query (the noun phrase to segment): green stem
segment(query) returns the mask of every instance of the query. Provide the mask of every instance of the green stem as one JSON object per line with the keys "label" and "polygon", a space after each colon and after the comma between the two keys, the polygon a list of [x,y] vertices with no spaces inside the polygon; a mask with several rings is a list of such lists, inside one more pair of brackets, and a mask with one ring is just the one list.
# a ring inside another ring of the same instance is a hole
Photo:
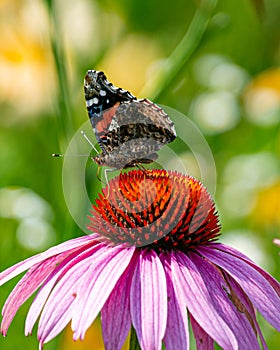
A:
{"label": "green stem", "polygon": [[132,350],[141,350],[141,348],[139,344],[136,332],[134,328],[132,326],[131,328],[130,340],[129,349]]}
{"label": "green stem", "polygon": [[[64,51],[63,38],[58,17],[55,8],[55,1],[51,0],[45,0],[48,10],[49,15],[50,35],[52,50],[57,77],[58,92],[57,95],[55,118],[56,126],[56,131],[58,136],[59,148],[59,153],[64,154],[68,145],[70,138],[73,134],[73,125],[71,111],[71,101],[68,86],[67,61],[66,56]],[[75,226],[73,220],[66,219],[64,223],[64,230],[60,231],[59,241],[69,238],[69,232],[72,232]]]}
{"label": "green stem", "polygon": [[171,84],[175,79],[180,71],[198,47],[206,31],[214,9],[218,0],[202,0],[200,6],[197,10],[190,25],[188,30],[183,38],[172,53],[156,76],[145,85],[140,95],[143,96],[149,96],[152,100],[156,100]]}
{"label": "green stem", "polygon": [[64,153],[68,143],[69,139],[73,132],[73,128],[71,114],[71,106],[69,93],[68,86],[68,77],[66,69],[67,65],[67,60],[64,51],[62,35],[60,26],[54,6],[54,0],[46,0],[46,4],[48,5],[50,25],[50,37],[52,49],[57,76],[58,89],[57,108],[57,114],[55,119],[57,123],[57,127],[59,138],[60,153]]}

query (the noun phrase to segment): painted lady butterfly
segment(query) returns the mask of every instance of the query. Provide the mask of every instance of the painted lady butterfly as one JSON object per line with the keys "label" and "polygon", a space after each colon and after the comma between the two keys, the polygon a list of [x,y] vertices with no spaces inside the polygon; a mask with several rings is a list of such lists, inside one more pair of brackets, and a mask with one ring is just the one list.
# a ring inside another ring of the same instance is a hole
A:
{"label": "painted lady butterfly", "polygon": [[142,163],[150,163],[156,160],[158,156],[156,152],[164,145],[173,141],[176,137],[176,132],[173,123],[165,112],[158,106],[147,99],[138,99],[129,92],[115,86],[107,80],[105,75],[102,71],[89,70],[85,76],[84,87],[86,103],[88,114],[98,142],[102,151],[100,154],[94,157],[94,161],[101,166],[106,166],[118,169],[137,166]]}

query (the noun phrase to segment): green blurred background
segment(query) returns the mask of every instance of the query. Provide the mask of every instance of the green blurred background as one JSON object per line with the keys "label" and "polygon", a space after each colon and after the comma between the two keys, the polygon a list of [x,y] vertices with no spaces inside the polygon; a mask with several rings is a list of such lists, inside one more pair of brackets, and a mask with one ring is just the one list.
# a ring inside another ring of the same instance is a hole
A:
{"label": "green blurred background", "polygon": [[[280,110],[280,4],[278,0],[169,1],[155,0],[120,1],[98,0],[0,0],[0,228],[0,270],[60,242],[84,234],[71,217],[64,199],[62,185],[62,171],[63,159],[50,157],[53,152],[65,153],[68,143],[75,132],[88,119],[83,96],[83,79],[87,69],[102,69],[114,84],[129,90],[138,97],[145,97],[178,110],[188,116],[202,132],[212,150],[216,166],[217,180],[215,200],[219,211],[223,234],[220,240],[240,249],[279,280],[279,249],[271,241],[280,235],[280,174],[279,170],[280,136],[279,132]],[[29,306],[27,302],[15,317],[6,339],[0,336],[0,350],[37,349],[36,331],[32,337],[24,338],[24,319]],[[72,343],[70,329],[46,346],[46,350],[57,349],[103,349],[100,332],[100,325],[98,321],[90,329],[84,342]],[[174,143],[174,149],[186,163],[189,173],[199,178],[200,174],[192,153]],[[270,349],[279,349],[280,335],[260,317],[260,322]],[[88,165],[87,182],[93,197],[100,188],[96,166],[92,163]],[[15,284],[16,278],[1,288],[0,307]]]}

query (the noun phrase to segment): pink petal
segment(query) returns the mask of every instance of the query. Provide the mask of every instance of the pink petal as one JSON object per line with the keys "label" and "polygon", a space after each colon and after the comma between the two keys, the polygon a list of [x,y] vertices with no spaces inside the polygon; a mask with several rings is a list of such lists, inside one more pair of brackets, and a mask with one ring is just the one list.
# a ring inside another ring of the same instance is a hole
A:
{"label": "pink petal", "polygon": [[[69,268],[56,285],[48,299],[45,305],[39,322],[38,333],[38,337],[42,343],[48,342],[56,336],[70,321],[73,316],[74,304],[79,288],[85,274],[92,264],[93,258],[92,254],[87,253],[88,257],[83,256],[83,259],[79,259],[74,266],[69,266]],[[85,312],[82,308],[79,311],[79,313]]]}
{"label": "pink petal", "polygon": [[186,305],[189,311],[204,330],[206,330],[210,337],[214,339],[223,349],[238,349],[238,345],[235,336],[220,314],[216,309],[212,303],[212,296],[209,292],[208,287],[205,283],[201,275],[199,270],[189,257],[179,251],[178,253],[172,255],[171,266],[173,272],[174,278],[173,280],[178,289],[181,288],[181,291],[184,296]]}
{"label": "pink petal", "polygon": [[1,327],[2,335],[6,335],[8,328],[20,306],[37,290],[42,283],[53,270],[58,262],[62,258],[59,256],[55,256],[50,258],[43,262],[38,263],[29,270],[18,283],[13,290],[6,301],[2,311],[2,315],[3,317]]}
{"label": "pink petal", "polygon": [[[238,343],[238,349],[260,349],[254,329],[251,323],[251,317],[247,317],[245,306],[241,304],[232,287],[226,282],[219,269],[205,259],[201,258],[199,255],[194,253],[190,257],[192,261],[197,267],[205,284],[207,287],[211,302],[214,307],[232,331]],[[205,332],[209,332],[206,328]]]}
{"label": "pink petal", "polygon": [[245,293],[234,279],[224,271],[223,273],[224,277],[228,283],[231,287],[233,293],[232,294],[235,300],[239,300],[239,304],[237,304],[238,308],[247,316],[247,318],[255,331],[255,333],[259,335],[262,344],[263,350],[267,350],[267,346],[263,336],[256,318],[255,308],[253,306],[247,295]]}
{"label": "pink petal", "polygon": [[214,342],[212,338],[205,332],[192,316],[190,313],[190,319],[194,336],[196,341],[196,349],[199,350],[214,350]]}
{"label": "pink petal", "polygon": [[165,273],[161,262],[157,254],[151,250],[142,250],[139,254],[139,260],[133,278],[132,282],[130,298],[132,322],[137,334],[140,345],[142,349],[156,350],[160,350],[163,337],[165,332],[167,320],[167,290]]}
{"label": "pink petal", "polygon": [[74,331],[74,339],[83,338],[86,331],[98,314],[111,293],[120,277],[129,264],[135,250],[133,247],[125,248],[121,246],[115,247],[104,247],[101,253],[95,255],[91,265],[80,281],[80,285],[75,302],[75,307],[73,314],[72,327]]}
{"label": "pink petal", "polygon": [[127,269],[120,278],[112,292],[101,311],[102,329],[103,336],[103,340],[105,345],[105,349],[112,349],[117,350],[121,349],[124,342],[127,336],[131,326],[130,305],[129,294],[130,296],[131,281],[135,267],[133,262],[131,262]]}
{"label": "pink petal", "polygon": [[47,279],[36,296],[30,308],[26,319],[25,332],[26,335],[31,334],[33,327],[41,312],[41,311],[45,304],[48,297],[56,282],[69,270],[76,264],[90,256],[98,249],[100,248],[100,244],[86,248],[84,247],[79,248],[79,250],[75,250],[72,254],[68,254],[67,258],[56,267]]}
{"label": "pink petal", "polygon": [[206,257],[215,264],[219,266],[226,271],[239,283],[241,287],[249,297],[254,305],[267,320],[269,322],[279,331],[280,329],[280,299],[278,293],[279,285],[274,279],[272,282],[272,277],[264,271],[260,272],[260,268],[256,267],[256,265],[240,257],[237,251],[235,256],[227,252],[228,247],[221,244],[219,245],[221,250],[205,247],[198,248],[202,255]]}
{"label": "pink petal", "polygon": [[170,263],[170,254],[161,254],[161,260],[163,264],[166,275],[167,285],[168,306],[167,323],[166,330],[164,338],[164,343],[167,350],[180,349],[189,349],[189,338],[188,321],[188,317],[186,307],[184,301],[184,297],[181,292],[181,290],[177,290],[173,282],[172,277],[173,279]]}
{"label": "pink petal", "polygon": [[280,286],[279,282],[263,269],[257,265],[245,255],[240,252],[237,250],[229,246],[222,244],[217,244],[217,243],[213,246],[217,249],[223,252],[226,252],[230,254],[235,257],[237,256],[239,260],[240,259],[244,260],[256,270],[263,275],[263,276],[271,285],[275,290],[278,295],[280,296]]}
{"label": "pink petal", "polygon": [[[0,273],[0,286],[2,285],[14,277],[30,268],[30,267],[39,263],[46,260],[51,257],[59,254],[64,253],[70,250],[71,252],[75,249],[77,249],[81,246],[85,245],[89,243],[93,244],[98,243],[94,241],[97,235],[93,234],[93,235],[84,236],[76,238],[60,244],[47,250],[44,252],[36,255],[18,263],[18,264],[14,265],[11,267]],[[62,259],[68,254],[61,255]]]}

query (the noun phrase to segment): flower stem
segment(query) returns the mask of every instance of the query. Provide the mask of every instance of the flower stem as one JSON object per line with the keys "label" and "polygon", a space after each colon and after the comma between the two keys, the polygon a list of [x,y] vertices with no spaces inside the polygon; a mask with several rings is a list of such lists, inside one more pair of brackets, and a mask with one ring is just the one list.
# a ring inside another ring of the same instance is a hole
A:
{"label": "flower stem", "polygon": [[141,350],[141,348],[139,344],[136,332],[134,328],[132,326],[131,328],[130,340],[129,349],[132,350]]}
{"label": "flower stem", "polygon": [[214,9],[217,4],[217,0],[201,0],[201,2],[186,33],[182,39],[156,75],[146,84],[141,92],[141,96],[149,96],[152,100],[156,100],[171,84],[175,79],[180,71],[198,47],[206,31]]}

